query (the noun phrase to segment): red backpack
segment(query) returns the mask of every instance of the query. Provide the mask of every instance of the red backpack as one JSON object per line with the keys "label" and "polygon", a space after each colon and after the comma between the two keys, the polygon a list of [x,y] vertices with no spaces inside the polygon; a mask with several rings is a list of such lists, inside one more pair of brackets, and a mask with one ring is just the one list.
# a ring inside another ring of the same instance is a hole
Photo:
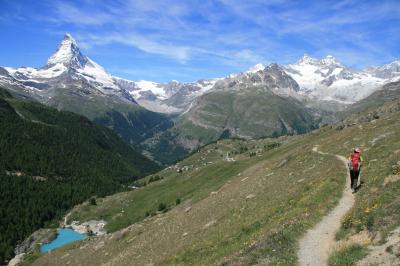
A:
{"label": "red backpack", "polygon": [[352,170],[354,171],[358,171],[359,169],[360,160],[361,154],[359,153],[354,152],[353,154],[352,152],[351,158]]}

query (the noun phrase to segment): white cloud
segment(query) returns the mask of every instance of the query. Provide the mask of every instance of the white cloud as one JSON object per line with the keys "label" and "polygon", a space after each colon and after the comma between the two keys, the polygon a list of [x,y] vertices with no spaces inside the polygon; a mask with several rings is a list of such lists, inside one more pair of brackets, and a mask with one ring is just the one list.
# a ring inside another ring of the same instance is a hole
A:
{"label": "white cloud", "polygon": [[[105,5],[99,5],[97,1],[85,0],[82,6],[63,1],[51,2],[53,7],[53,21],[73,24],[78,28],[77,32],[81,33],[80,41],[87,48],[98,45],[117,43],[132,46],[146,53],[161,55],[185,63],[191,60],[218,60],[225,65],[238,65],[261,62],[286,60],[310,50],[319,53],[324,50],[353,52],[354,56],[349,56],[353,64],[361,64],[359,58],[366,53],[374,55],[365,58],[389,57],[386,47],[398,39],[397,34],[383,33],[384,39],[377,37],[374,30],[368,30],[366,24],[390,19],[400,21],[400,5],[395,1],[388,0],[363,2],[352,0],[344,0],[334,3],[323,1],[302,2],[298,1],[278,0],[265,1],[261,0],[248,1],[234,0],[210,0],[196,1],[166,0],[162,1],[128,0],[106,1]],[[395,27],[388,23],[388,27],[381,30],[389,32]]]}
{"label": "white cloud", "polygon": [[58,17],[56,18],[65,22],[70,23],[81,25],[89,25],[100,26],[113,20],[112,15],[103,12],[97,11],[93,11],[90,13],[83,11],[79,8],[73,5],[66,2],[55,2],[54,8]]}
{"label": "white cloud", "polygon": [[234,58],[235,58],[240,61],[248,63],[252,63],[256,64],[257,63],[266,61],[263,57],[255,53],[252,50],[246,49],[242,50],[241,50],[234,53]]}
{"label": "white cloud", "polygon": [[109,33],[105,35],[101,34],[100,35],[90,34],[81,37],[84,44],[85,43],[87,48],[89,45],[106,45],[112,43],[118,43],[132,46],[145,52],[163,55],[172,58],[176,59],[183,63],[189,59],[190,55],[191,48],[184,46],[179,46],[168,44],[163,43],[153,39],[132,33],[121,34],[119,33]]}

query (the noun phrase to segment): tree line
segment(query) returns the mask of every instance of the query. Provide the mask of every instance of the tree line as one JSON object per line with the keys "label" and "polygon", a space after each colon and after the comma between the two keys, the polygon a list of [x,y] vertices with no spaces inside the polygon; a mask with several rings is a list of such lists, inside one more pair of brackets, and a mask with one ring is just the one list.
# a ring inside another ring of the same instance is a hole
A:
{"label": "tree line", "polygon": [[67,210],[93,196],[101,197],[122,190],[129,183],[157,170],[158,166],[134,150],[109,129],[94,124],[84,117],[68,112],[59,111],[31,101],[10,98],[4,99],[0,95],[0,262],[4,262],[14,256],[14,249],[18,243],[22,241],[37,229],[53,224],[64,215]]}

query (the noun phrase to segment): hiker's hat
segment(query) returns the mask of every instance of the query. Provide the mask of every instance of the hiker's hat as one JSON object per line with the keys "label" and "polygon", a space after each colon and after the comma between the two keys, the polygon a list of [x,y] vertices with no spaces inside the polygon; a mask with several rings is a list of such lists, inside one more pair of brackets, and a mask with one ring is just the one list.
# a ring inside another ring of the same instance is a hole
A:
{"label": "hiker's hat", "polygon": [[360,148],[354,148],[354,152],[358,153],[362,153],[361,152]]}

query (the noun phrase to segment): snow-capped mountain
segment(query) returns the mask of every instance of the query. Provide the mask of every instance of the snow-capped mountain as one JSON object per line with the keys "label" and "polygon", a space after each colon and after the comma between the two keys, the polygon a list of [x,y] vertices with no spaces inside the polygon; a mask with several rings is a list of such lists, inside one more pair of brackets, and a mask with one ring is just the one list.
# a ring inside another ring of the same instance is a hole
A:
{"label": "snow-capped mountain", "polygon": [[47,62],[47,67],[51,67],[58,64],[66,66],[66,67],[83,68],[88,61],[87,57],[82,55],[75,41],[70,34],[67,33],[64,37],[63,41],[62,41],[57,50],[52,56],[50,56]]}
{"label": "snow-capped mountain", "polygon": [[[380,74],[378,68],[373,71],[354,71],[346,67],[330,55],[320,60],[312,58],[305,54],[297,63],[284,66],[286,73],[290,75],[300,86],[300,94],[316,100],[333,101],[348,104],[358,101],[368,96],[389,81],[384,75]],[[398,75],[393,71],[389,71],[385,74],[392,78]]]}
{"label": "snow-capped mountain", "polygon": [[227,89],[244,89],[253,86],[265,86],[271,89],[275,89],[275,93],[286,94],[299,91],[299,86],[291,77],[287,75],[282,67],[276,64],[272,64],[268,66],[262,64],[258,64],[245,71],[230,75],[224,78],[205,79],[187,83],[178,82],[174,80],[167,83],[157,83],[149,81],[131,81],[120,78],[115,78],[116,82],[130,93],[139,104],[150,110],[166,113],[184,113],[188,111],[194,99],[208,92]]}
{"label": "snow-capped mountain", "polygon": [[154,83],[156,82],[142,80],[138,81],[131,81],[120,78],[114,78],[117,84],[127,90],[139,104],[150,110],[165,113],[178,113],[184,111],[193,99],[205,93],[211,89],[219,79],[199,80],[195,82],[185,83],[179,82],[174,80],[167,83]]}
{"label": "snow-capped mountain", "polygon": [[0,83],[9,87],[14,88],[18,91],[42,101],[51,100],[60,88],[78,87],[84,91],[78,92],[93,95],[116,97],[124,101],[136,102],[148,109],[153,111],[165,113],[178,113],[183,111],[186,106],[190,104],[191,100],[203,94],[212,88],[218,79],[202,80],[189,83],[183,83],[176,81],[161,84],[146,80],[134,81],[128,80],[112,76],[101,66],[86,56],[82,54],[76,42],[70,34],[66,34],[55,53],[49,57],[46,66],[39,68],[24,67],[14,68],[8,67],[0,68]]}
{"label": "snow-capped mountain", "polygon": [[264,89],[271,90],[275,93],[285,95],[293,95],[299,91],[299,86],[295,80],[289,75],[285,71],[280,65],[276,64],[271,64],[267,66],[262,64],[258,64],[246,71],[236,74],[232,74],[225,78],[218,81],[214,86],[213,90],[247,90],[256,87],[262,86]]}
{"label": "snow-capped mountain", "polygon": [[67,33],[63,39],[57,50],[48,60],[46,66],[39,68],[23,67],[17,68],[5,67],[2,75],[0,72],[0,83],[12,86],[29,95],[42,100],[51,99],[57,92],[61,88],[74,87],[79,87],[85,90],[85,94],[117,97],[124,101],[135,102],[132,96],[125,90],[116,84],[113,77],[108,73],[99,65],[92,60],[81,53],[74,39]]}
{"label": "snow-capped mountain", "polygon": [[130,93],[140,104],[151,110],[162,112],[186,112],[194,99],[208,92],[220,90],[243,90],[257,86],[262,86],[266,89],[271,89],[276,94],[298,98],[309,99],[316,101],[328,101],[343,104],[350,104],[361,100],[380,88],[385,84],[400,77],[400,61],[396,61],[390,64],[380,67],[362,71],[355,71],[348,68],[339,62],[332,56],[328,56],[322,59],[315,59],[305,54],[299,61],[293,64],[285,65],[271,64],[267,66],[260,63],[243,72],[232,74],[224,78],[197,81],[192,83],[183,83],[172,81],[166,84],[160,84],[148,81],[131,82]]}
{"label": "snow-capped mountain", "polygon": [[374,76],[377,77],[384,79],[395,79],[399,77],[400,75],[400,60],[397,60],[393,62],[379,67],[371,68],[367,69],[366,72],[369,73]]}
{"label": "snow-capped mountain", "polygon": [[102,67],[86,56],[82,54],[76,42],[71,35],[66,34],[56,52],[50,56],[45,66],[40,68],[22,67],[18,68],[0,67],[0,85],[4,84],[28,95],[43,101],[50,100],[60,88],[80,88],[76,93],[94,96],[93,95],[118,98],[119,100],[137,103],[150,110],[163,113],[184,113],[196,98],[214,90],[223,90],[228,89],[241,90],[257,86],[263,86],[268,89],[272,89],[276,94],[289,95],[299,98],[304,97],[317,101],[332,101],[347,104],[353,103],[366,97],[381,87],[386,83],[400,78],[400,61],[395,61],[386,65],[361,71],[355,71],[346,67],[331,56],[318,60],[305,55],[297,63],[286,65],[272,64],[268,66],[261,64],[257,64],[246,71],[230,75],[224,78],[207,79],[186,83],[179,82],[175,80],[167,83],[158,83],[144,80],[134,81],[112,76]]}
{"label": "snow-capped mountain", "polygon": [[[137,147],[145,140],[170,128],[174,123],[165,115],[149,111],[137,103],[129,92],[130,83],[120,81],[111,75],[102,67],[86,56],[82,54],[75,41],[70,35],[66,34],[55,53],[51,55],[44,67],[38,68],[21,67],[17,68],[0,68],[0,86],[4,87],[17,95],[35,99],[40,102],[58,109],[77,113],[86,117],[98,124],[111,128],[127,142]],[[154,156],[150,151],[147,156]]]}
{"label": "snow-capped mountain", "polygon": [[127,80],[122,78],[114,77],[114,82],[122,88],[129,92],[132,97],[142,106],[150,110],[155,112],[166,113],[177,113],[181,111],[180,109],[169,105],[163,102],[164,100],[168,99],[167,93],[163,85],[154,82],[142,80],[143,81],[136,81]]}

